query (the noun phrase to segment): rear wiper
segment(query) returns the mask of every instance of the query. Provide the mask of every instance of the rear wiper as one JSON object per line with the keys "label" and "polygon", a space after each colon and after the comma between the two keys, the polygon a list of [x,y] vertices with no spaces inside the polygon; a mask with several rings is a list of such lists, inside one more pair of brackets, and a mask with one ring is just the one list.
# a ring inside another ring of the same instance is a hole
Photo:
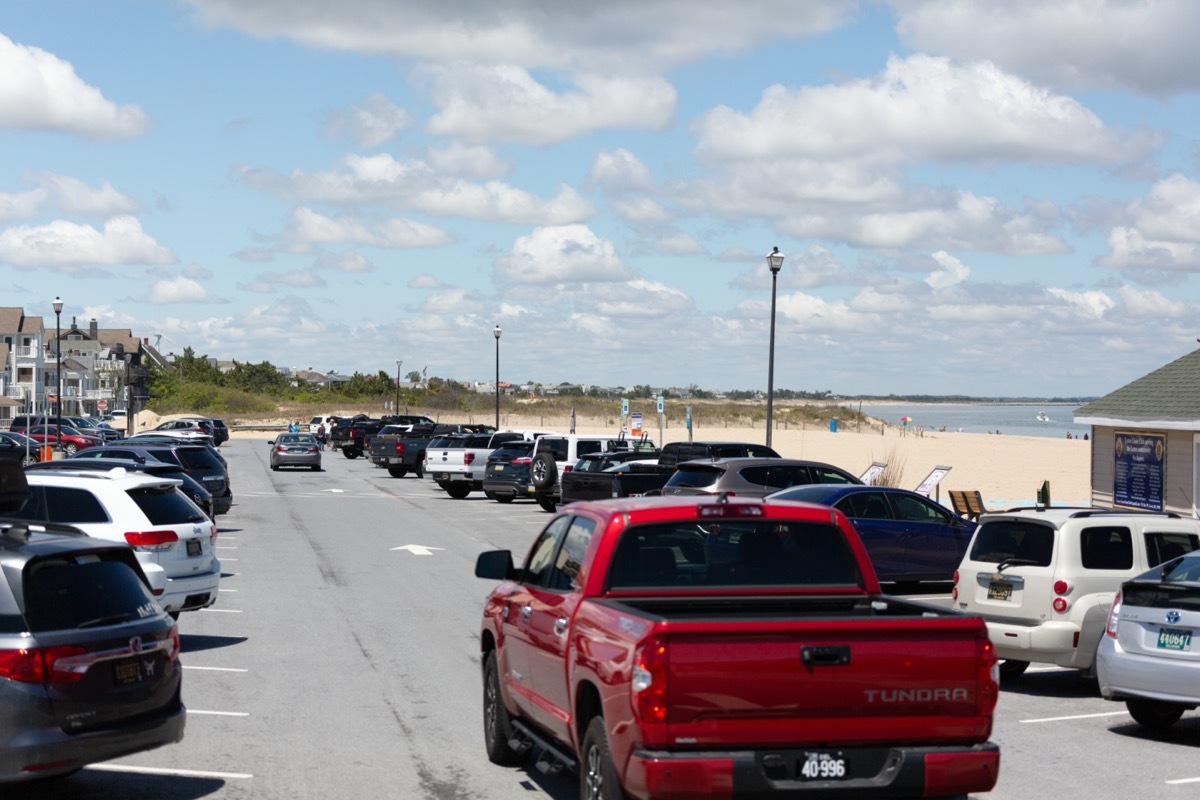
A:
{"label": "rear wiper", "polygon": [[1019,565],[1038,565],[1038,561],[1031,559],[1011,557],[1003,560],[997,564],[996,571],[1002,571],[1010,566]]}
{"label": "rear wiper", "polygon": [[93,619],[77,625],[78,629],[103,626],[131,621],[132,617],[128,614],[117,614],[109,616]]}
{"label": "rear wiper", "polygon": [[209,519],[204,515],[192,515],[187,518],[187,522],[198,522],[203,521]]}

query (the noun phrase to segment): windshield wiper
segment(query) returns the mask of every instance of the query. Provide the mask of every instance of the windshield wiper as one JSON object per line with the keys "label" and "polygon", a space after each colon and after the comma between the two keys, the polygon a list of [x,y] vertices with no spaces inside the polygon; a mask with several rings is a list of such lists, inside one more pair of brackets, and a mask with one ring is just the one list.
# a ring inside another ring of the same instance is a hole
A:
{"label": "windshield wiper", "polygon": [[132,617],[128,614],[116,614],[110,616],[93,619],[77,625],[78,629],[103,626],[131,621]]}
{"label": "windshield wiper", "polygon": [[1002,571],[1010,566],[1019,565],[1030,565],[1034,566],[1038,565],[1038,561],[1032,559],[1011,557],[1003,560],[998,563],[996,569],[998,571]]}

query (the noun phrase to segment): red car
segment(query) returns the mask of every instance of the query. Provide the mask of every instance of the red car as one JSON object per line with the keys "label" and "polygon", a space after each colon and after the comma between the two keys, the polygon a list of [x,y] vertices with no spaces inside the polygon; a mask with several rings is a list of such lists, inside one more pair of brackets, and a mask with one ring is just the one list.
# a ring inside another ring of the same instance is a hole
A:
{"label": "red car", "polygon": [[989,740],[998,692],[997,659],[982,618],[882,594],[864,547],[845,514],[822,505],[724,497],[644,498],[573,503],[554,517],[536,539],[520,568],[505,550],[480,553],[475,575],[501,581],[486,602],[481,633],[484,735],[488,758],[496,764],[514,764],[535,751],[546,770],[562,766],[578,770],[582,797],[670,800],[782,796],[931,797],[990,791],[997,780],[1000,748]]}
{"label": "red car", "polygon": [[[70,456],[78,451],[103,444],[101,439],[85,435],[73,427],[63,425],[61,429],[61,441],[63,450]],[[52,425],[38,425],[25,430],[24,434],[35,441],[44,444],[56,444],[59,440],[59,427]]]}

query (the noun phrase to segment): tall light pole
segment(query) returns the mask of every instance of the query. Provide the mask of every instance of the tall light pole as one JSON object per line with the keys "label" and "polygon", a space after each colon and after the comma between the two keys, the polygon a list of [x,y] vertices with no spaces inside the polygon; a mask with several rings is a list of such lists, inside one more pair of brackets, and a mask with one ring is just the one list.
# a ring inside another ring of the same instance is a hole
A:
{"label": "tall light pole", "polygon": [[500,427],[500,405],[499,382],[499,346],[502,330],[500,326],[496,325],[493,331],[496,343],[495,374],[495,382],[494,386],[495,392],[495,426],[498,431]]}
{"label": "tall light pole", "polygon": [[767,257],[768,264],[772,275],[772,283],[770,329],[769,360],[767,403],[766,432],[766,444],[769,448],[772,444],[773,422],[773,384],[775,340],[776,295],[777,277],[785,257],[776,245]]}
{"label": "tall light pole", "polygon": [[396,360],[397,371],[396,376],[396,390],[395,397],[396,395],[395,405],[393,410],[394,414],[398,414],[400,399],[400,372],[403,362],[402,360]]}
{"label": "tall light pole", "polygon": [[62,450],[61,418],[62,400],[62,380],[61,371],[62,367],[61,350],[61,312],[64,304],[57,295],[52,305],[56,316],[56,338],[55,342],[56,358],[56,378],[57,382],[56,397],[56,449],[60,454]]}

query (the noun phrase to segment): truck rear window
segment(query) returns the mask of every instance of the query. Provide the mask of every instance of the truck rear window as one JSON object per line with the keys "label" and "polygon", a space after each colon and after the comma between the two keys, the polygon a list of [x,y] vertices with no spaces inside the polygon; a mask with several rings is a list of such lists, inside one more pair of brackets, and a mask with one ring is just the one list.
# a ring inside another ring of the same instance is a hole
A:
{"label": "truck rear window", "polygon": [[841,530],[832,525],[807,522],[784,522],[773,520],[718,521],[659,524],[634,527],[624,531],[613,558],[609,579],[609,589],[660,589],[694,587],[848,585],[862,587],[862,578],[854,555]]}

